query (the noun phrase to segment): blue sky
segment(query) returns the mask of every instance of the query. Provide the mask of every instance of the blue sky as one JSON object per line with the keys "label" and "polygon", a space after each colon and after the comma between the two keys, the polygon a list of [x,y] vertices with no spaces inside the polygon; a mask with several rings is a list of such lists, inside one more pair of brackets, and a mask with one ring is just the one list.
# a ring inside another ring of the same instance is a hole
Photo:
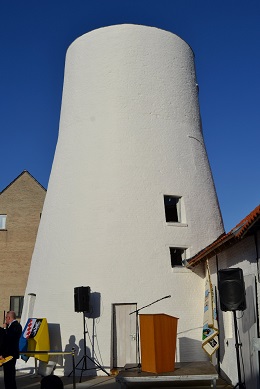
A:
{"label": "blue sky", "polygon": [[65,57],[68,46],[78,37],[94,29],[109,25],[126,23],[141,24],[157,27],[173,32],[185,40],[194,49],[198,83],[200,87],[200,104],[204,136],[226,231],[231,229],[260,203],[260,155],[259,151],[260,137],[259,131],[260,117],[259,99],[260,89],[260,0],[220,0],[215,2],[207,0],[48,0],[41,1],[28,0],[0,0],[0,121],[2,161],[0,179],[0,192],[24,170],[28,170],[43,186],[47,187],[58,135]]}

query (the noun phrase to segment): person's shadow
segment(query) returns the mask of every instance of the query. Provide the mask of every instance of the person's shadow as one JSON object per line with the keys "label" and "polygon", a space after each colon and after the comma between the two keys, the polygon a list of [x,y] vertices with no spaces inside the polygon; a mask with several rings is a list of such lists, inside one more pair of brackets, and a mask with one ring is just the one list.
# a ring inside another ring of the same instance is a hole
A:
{"label": "person's shadow", "polygon": [[[79,372],[81,369],[82,375],[94,376],[98,375],[96,370],[97,368],[91,357],[90,349],[86,345],[86,356],[85,354],[85,350],[84,339],[79,340],[79,351],[78,356],[76,360],[76,368]],[[85,373],[85,374],[82,373],[86,372]]]}
{"label": "person's shadow", "polygon": [[[75,364],[79,353],[79,347],[76,343],[76,339],[75,335],[71,335],[69,339],[69,343],[65,346],[65,352],[72,352],[73,347],[74,348]],[[64,357],[64,372],[65,374],[69,374],[73,369],[73,358],[71,354],[65,354]]]}

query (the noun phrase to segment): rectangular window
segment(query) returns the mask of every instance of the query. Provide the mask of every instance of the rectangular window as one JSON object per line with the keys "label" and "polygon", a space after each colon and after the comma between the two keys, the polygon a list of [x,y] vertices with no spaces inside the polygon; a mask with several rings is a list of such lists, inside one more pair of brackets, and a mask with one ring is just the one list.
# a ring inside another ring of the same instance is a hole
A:
{"label": "rectangular window", "polygon": [[166,222],[181,222],[181,198],[179,197],[174,196],[164,195],[164,202],[165,212]]}
{"label": "rectangular window", "polygon": [[7,215],[5,215],[1,214],[0,217],[0,231],[1,229],[4,230],[6,229],[6,221]]}
{"label": "rectangular window", "polygon": [[24,296],[10,296],[10,310],[15,312],[18,319],[19,318],[20,318],[22,313],[24,298]]}
{"label": "rectangular window", "polygon": [[171,267],[184,266],[186,257],[186,250],[182,248],[170,247],[171,266]]}

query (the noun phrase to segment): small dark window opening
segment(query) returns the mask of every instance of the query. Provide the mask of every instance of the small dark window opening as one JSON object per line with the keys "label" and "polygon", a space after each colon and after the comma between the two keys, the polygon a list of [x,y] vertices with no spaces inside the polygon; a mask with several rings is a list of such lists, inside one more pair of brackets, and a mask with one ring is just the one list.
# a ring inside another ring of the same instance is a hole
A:
{"label": "small dark window opening", "polygon": [[180,198],[172,196],[165,196],[167,195],[164,196],[164,200],[165,212],[166,222],[180,222],[179,218],[178,209],[178,205]]}
{"label": "small dark window opening", "polygon": [[24,296],[10,296],[10,310],[15,312],[17,318],[21,318],[22,310],[23,308]]}
{"label": "small dark window opening", "polygon": [[184,249],[176,248],[170,248],[171,264],[172,267],[181,266],[183,266],[184,255],[185,251]]}

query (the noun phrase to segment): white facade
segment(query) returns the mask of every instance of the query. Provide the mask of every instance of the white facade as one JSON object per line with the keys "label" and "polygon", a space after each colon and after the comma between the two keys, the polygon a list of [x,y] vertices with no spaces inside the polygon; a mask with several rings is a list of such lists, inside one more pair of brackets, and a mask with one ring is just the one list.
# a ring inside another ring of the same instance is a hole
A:
{"label": "white facade", "polygon": [[[61,344],[53,344],[52,348],[64,348],[71,336],[75,335],[77,344],[83,336],[82,317],[74,311],[74,287],[89,286],[101,296],[100,316],[95,320],[96,338],[100,352],[99,362],[107,368],[111,367],[112,305],[119,303],[137,303],[139,308],[167,295],[172,295],[139,313],[166,313],[179,318],[177,356],[181,361],[200,360],[206,357],[201,349],[201,339],[203,308],[204,278],[183,267],[171,267],[170,247],[184,248],[188,259],[221,235],[224,229],[202,135],[193,52],[187,43],[174,34],[151,27],[132,25],[119,25],[99,29],[83,35],[70,46],[67,53],[59,135],[54,161],[30,271],[26,293],[35,293],[34,317],[46,317],[49,323],[60,324]],[[182,216],[178,223],[165,223],[164,194],[180,197]]]}
{"label": "white facade", "polygon": [[[257,247],[260,247],[260,232],[255,235],[248,236],[231,247],[224,250],[216,256],[210,259],[209,263],[211,271],[211,280],[217,288],[217,270],[231,268],[241,268],[243,272],[246,296],[246,307],[245,311],[236,311],[237,322],[239,333],[239,341],[241,344],[240,351],[241,377],[247,388],[252,388],[257,389],[260,387],[259,380],[259,351],[260,345],[258,337],[259,315],[259,274],[258,265],[259,259],[257,255]],[[220,332],[219,336],[220,344],[219,354],[220,353],[219,363],[221,371],[221,375],[230,379],[233,385],[238,384],[238,378],[236,354],[233,311],[222,312],[219,306],[218,311]]]}

